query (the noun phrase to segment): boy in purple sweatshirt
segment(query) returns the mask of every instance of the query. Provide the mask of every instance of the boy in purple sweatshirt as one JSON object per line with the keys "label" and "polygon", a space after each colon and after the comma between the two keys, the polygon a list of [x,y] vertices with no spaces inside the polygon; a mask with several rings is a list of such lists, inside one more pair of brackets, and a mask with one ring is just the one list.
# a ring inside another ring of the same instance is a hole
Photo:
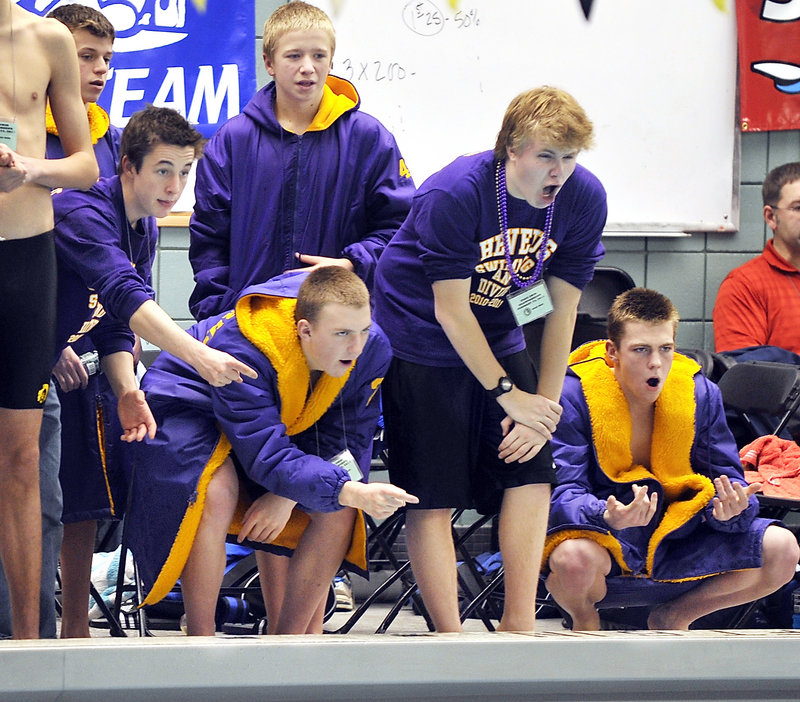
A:
{"label": "boy in purple sweatshirt", "polygon": [[[202,150],[202,136],[175,110],[150,106],[132,116],[122,135],[119,175],[100,179],[88,192],[65,191],[54,196],[59,311],[57,329],[58,349],[80,341],[89,332],[101,358],[101,365],[118,400],[118,412],[126,441],[141,440],[146,433],[154,434],[155,425],[136,381],[132,352],[135,334],[187,361],[212,385],[222,385],[255,374],[249,367],[226,354],[207,347],[184,332],[153,300],[151,270],[158,235],[156,218],[165,216],[180,196],[192,165]],[[94,541],[93,526],[80,530],[72,544],[74,561],[90,564]],[[84,595],[80,615],[69,610],[70,635],[88,636]],[[124,504],[124,496],[117,496],[117,510]],[[85,585],[88,595],[88,579],[80,578]]]}
{"label": "boy in purple sweatshirt", "polygon": [[[593,126],[578,102],[564,91],[545,86],[521,93],[508,107],[493,151],[463,156],[427,179],[416,196],[409,216],[384,252],[376,269],[376,318],[391,340],[394,357],[385,383],[384,406],[391,480],[419,496],[421,502],[405,516],[410,558],[425,603],[438,631],[460,631],[456,567],[450,524],[451,508],[477,508],[485,512],[500,510],[499,540],[505,566],[505,606],[499,630],[531,631],[534,627],[534,605],[549,502],[549,488],[555,477],[548,441],[562,414],[558,404],[580,296],[604,250],[600,240],[606,217],[606,195],[598,178],[577,163],[579,152],[592,143]],[[521,325],[545,316],[538,379],[527,356]]]}
{"label": "boy in purple sweatshirt", "polygon": [[324,264],[339,265],[355,272],[371,288],[377,258],[408,213],[415,187],[393,137],[377,119],[360,111],[360,98],[350,82],[330,75],[335,44],[334,27],[325,12],[302,1],[282,4],[264,24],[263,53],[267,71],[275,80],[257,92],[239,115],[228,121],[211,139],[197,168],[194,212],[190,224],[190,258],[197,283],[189,301],[192,313],[198,321],[229,309],[246,286],[265,281],[289,269]]}

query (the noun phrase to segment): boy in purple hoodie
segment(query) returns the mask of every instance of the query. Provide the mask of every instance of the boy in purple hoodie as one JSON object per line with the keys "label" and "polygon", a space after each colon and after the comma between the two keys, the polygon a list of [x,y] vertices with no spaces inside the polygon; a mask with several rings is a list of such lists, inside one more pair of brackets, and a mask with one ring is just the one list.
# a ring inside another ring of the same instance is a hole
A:
{"label": "boy in purple hoodie", "polygon": [[[101,358],[101,366],[117,398],[124,441],[135,441],[156,430],[136,380],[132,353],[135,334],[189,362],[209,383],[219,386],[255,374],[252,369],[225,353],[208,348],[187,334],[155,303],[150,274],[157,240],[156,218],[165,216],[180,196],[193,161],[201,154],[203,137],[174,110],[150,106],[132,116],[121,137],[119,175],[100,179],[88,192],[66,191],[54,195],[59,311],[57,329],[58,348],[80,341],[89,332]],[[88,580],[85,573],[70,580],[81,583],[85,591],[69,598],[65,619],[69,625],[68,636],[88,636],[87,612]],[[70,563],[90,567],[94,541],[94,520],[87,517],[73,535]],[[114,494],[117,514],[124,504],[124,495]]]}
{"label": "boy in purple hoodie", "polygon": [[197,168],[194,212],[190,224],[190,258],[197,283],[189,301],[192,313],[198,321],[231,308],[242,289],[294,268],[332,263],[353,271],[371,288],[377,258],[408,213],[415,187],[392,135],[374,118],[360,111],[359,95],[348,81],[329,75],[335,46],[334,26],[323,11],[302,1],[282,4],[264,24],[263,51],[266,68],[274,81],[257,92],[241,113],[227,122],[211,139]]}

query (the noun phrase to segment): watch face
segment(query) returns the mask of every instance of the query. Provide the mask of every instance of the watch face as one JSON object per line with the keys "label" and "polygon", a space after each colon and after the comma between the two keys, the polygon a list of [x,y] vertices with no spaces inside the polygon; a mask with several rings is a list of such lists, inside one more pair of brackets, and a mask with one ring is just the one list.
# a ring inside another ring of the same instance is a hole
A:
{"label": "watch face", "polygon": [[509,392],[512,388],[512,381],[507,377],[502,377],[499,382],[500,389],[504,392]]}

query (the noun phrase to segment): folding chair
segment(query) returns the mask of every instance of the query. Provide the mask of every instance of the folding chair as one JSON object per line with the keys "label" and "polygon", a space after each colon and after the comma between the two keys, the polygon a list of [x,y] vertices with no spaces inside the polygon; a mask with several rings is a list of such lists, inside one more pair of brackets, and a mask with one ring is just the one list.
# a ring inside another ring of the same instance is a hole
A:
{"label": "folding chair", "polygon": [[726,409],[731,411],[735,424],[729,420],[739,448],[760,436],[768,434],[780,435],[800,405],[800,377],[797,366],[764,361],[745,361],[731,366],[722,376],[718,383]]}
{"label": "folding chair", "polygon": [[[586,342],[606,338],[606,321],[608,310],[617,295],[635,286],[633,279],[627,272],[620,268],[608,266],[597,266],[594,271],[594,276],[584,289],[578,305],[576,322],[572,342],[573,349]],[[524,326],[524,331],[529,354],[536,368],[540,368],[540,344],[545,320],[541,319]]]}
{"label": "folding chair", "polygon": [[676,351],[696,361],[701,367],[703,375],[717,384],[727,370],[735,364],[735,361],[724,356],[704,349],[680,347]]}

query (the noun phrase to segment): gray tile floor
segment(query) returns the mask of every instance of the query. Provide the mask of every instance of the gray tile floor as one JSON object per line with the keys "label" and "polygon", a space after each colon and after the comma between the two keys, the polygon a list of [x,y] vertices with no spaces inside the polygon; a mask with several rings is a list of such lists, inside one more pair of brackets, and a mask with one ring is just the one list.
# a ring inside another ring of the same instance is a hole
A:
{"label": "gray tile floor", "polygon": [[[348,632],[354,635],[373,635],[391,609],[392,602],[380,601],[371,605]],[[400,635],[429,632],[424,618],[414,613],[410,606],[405,606],[400,611],[396,618],[388,628],[387,633]],[[347,623],[354,612],[336,611],[325,624],[325,632],[335,632]],[[564,631],[561,618],[538,618],[535,629],[539,633]],[[464,624],[464,631],[468,633],[487,633],[487,628],[480,619],[468,619]],[[356,581],[356,608],[369,592],[369,587]],[[153,628],[151,632],[154,636],[183,636],[182,632],[176,629],[159,629]],[[109,637],[108,628],[91,627],[92,637]],[[138,636],[137,629],[125,629],[129,638]],[[217,636],[226,636],[219,632]]]}

